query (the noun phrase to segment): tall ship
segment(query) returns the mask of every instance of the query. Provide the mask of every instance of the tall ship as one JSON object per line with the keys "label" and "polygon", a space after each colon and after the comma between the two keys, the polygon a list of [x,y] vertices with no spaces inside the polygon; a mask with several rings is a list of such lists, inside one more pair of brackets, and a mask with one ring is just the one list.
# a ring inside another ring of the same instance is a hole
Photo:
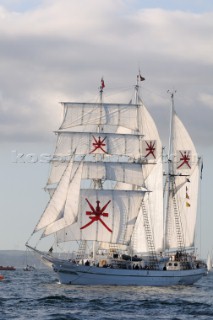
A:
{"label": "tall ship", "polygon": [[[103,102],[104,78],[101,81],[99,102],[92,103],[63,102],[64,114],[61,125],[56,132],[57,138],[55,152],[51,163],[50,172],[46,187],[50,197],[49,201],[26,246],[40,255],[44,262],[52,266],[62,284],[94,285],[172,286],[177,285],[191,285],[207,274],[207,265],[196,257],[194,249],[198,193],[201,165],[201,160],[198,156],[194,145],[186,129],[174,110],[174,94],[171,92],[171,114],[169,148],[167,155],[163,154],[162,143],[155,123],[140,97],[140,81],[146,80],[139,74],[136,82],[134,99],[127,104]],[[38,244],[32,246],[31,241],[37,234],[40,238],[39,243],[51,237],[55,240],[49,251],[41,251]],[[57,248],[64,246],[69,255],[56,255]]]}

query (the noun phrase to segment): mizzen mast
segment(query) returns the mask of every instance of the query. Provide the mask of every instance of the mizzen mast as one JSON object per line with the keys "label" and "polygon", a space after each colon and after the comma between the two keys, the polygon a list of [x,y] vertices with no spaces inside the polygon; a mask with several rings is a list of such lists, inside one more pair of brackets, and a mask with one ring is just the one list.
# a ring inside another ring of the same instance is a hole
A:
{"label": "mizzen mast", "polygon": [[[181,218],[181,217],[178,206],[176,192],[176,178],[179,174],[176,173],[174,160],[176,155],[173,153],[175,152],[174,147],[174,119],[175,115],[174,100],[174,95],[177,91],[171,92],[169,90],[166,92],[170,93],[171,99],[171,110],[170,125],[169,148],[168,153],[167,184],[168,188],[167,195],[167,200],[165,216],[166,218],[166,225],[168,222],[168,217],[170,213],[171,207],[173,207],[174,220],[175,224],[177,241],[178,250],[182,251],[180,252],[185,252],[185,247],[183,233]],[[164,243],[164,247],[165,249],[165,245]]]}

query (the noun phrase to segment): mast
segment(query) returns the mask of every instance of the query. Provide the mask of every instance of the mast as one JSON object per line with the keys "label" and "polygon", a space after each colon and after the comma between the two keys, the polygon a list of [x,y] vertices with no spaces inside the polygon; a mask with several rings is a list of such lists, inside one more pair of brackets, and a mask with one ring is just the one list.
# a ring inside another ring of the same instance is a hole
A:
{"label": "mast", "polygon": [[165,219],[164,228],[164,238],[163,236],[164,242],[163,246],[164,248],[164,252],[166,248],[166,227],[168,222],[169,204],[170,195],[171,189],[171,176],[174,172],[173,167],[173,151],[174,131],[174,112],[175,114],[174,105],[174,93],[176,93],[176,91],[174,92],[170,92],[170,90],[168,90],[167,93],[169,93],[171,98],[171,104],[170,121],[170,125],[169,142],[169,146],[167,164],[167,172],[166,183],[167,187],[166,200],[166,207],[164,215],[164,221]]}
{"label": "mast", "polygon": [[101,84],[99,88],[100,98],[100,104],[104,103],[103,102],[103,90],[105,86],[104,80],[102,76],[101,80]]}
{"label": "mast", "polygon": [[[150,200],[146,199],[145,202],[143,198],[141,202],[141,207],[143,220],[144,230],[147,249],[148,255],[149,253],[150,264],[154,269],[158,269],[159,267],[156,252],[154,238],[154,234],[152,229],[151,216],[149,201]],[[141,114],[140,108],[143,107],[140,103],[141,101],[139,94],[139,88],[140,90],[139,82],[145,80],[145,78],[141,76],[140,69],[138,74],[135,87],[135,91],[134,102],[137,106],[138,114],[137,116],[138,126],[139,129],[140,116],[140,112]],[[144,138],[147,139],[147,137]]]}
{"label": "mast", "polygon": [[[184,252],[185,250],[185,246],[184,241],[182,224],[181,220],[181,216],[179,210],[177,201],[176,188],[176,177],[177,175],[175,171],[174,163],[174,159],[176,155],[173,153],[175,152],[174,147],[174,141],[175,137],[174,130],[174,119],[175,115],[174,100],[174,93],[176,93],[176,91],[171,93],[168,89],[168,93],[170,93],[171,97],[171,107],[170,130],[169,145],[168,160],[167,185],[168,187],[166,203],[165,221],[165,225],[164,226],[165,230],[168,223],[168,218],[171,207],[172,205],[174,212],[173,210],[176,231],[177,241],[177,246],[180,251]],[[164,249],[165,251],[166,243],[166,235],[164,231],[165,236],[164,237]]]}
{"label": "mast", "polygon": [[[171,109],[170,124],[170,128],[169,145],[168,162],[168,163],[172,161],[173,159],[173,150],[174,132],[174,116],[175,112],[174,105],[174,95],[176,92],[177,91],[171,92],[169,90],[166,92],[170,93],[171,99]],[[168,172],[170,173],[174,173],[169,171],[173,171],[173,169],[169,164]]]}
{"label": "mast", "polygon": [[145,78],[141,76],[140,70],[139,69],[139,74],[138,72],[135,88],[135,104],[137,104],[138,106],[139,100],[139,90],[140,86],[139,85],[139,81],[144,81],[145,79]]}
{"label": "mast", "polygon": [[139,98],[139,75],[137,75],[137,78],[135,88],[135,104],[138,104]]}
{"label": "mast", "polygon": [[100,132],[104,129],[102,127],[101,129],[102,122],[103,104],[103,90],[105,86],[104,80],[102,76],[101,80],[101,84],[99,88],[100,100],[100,122],[98,126],[98,132]]}
{"label": "mast", "polygon": [[[101,128],[102,122],[102,116],[103,96],[103,90],[105,86],[104,80],[102,76],[101,80],[101,84],[99,88],[100,100],[100,121],[98,125],[98,132],[100,133],[103,129]],[[100,187],[102,190],[102,183],[101,179],[95,179],[93,180],[95,187],[95,188],[99,189]],[[93,258],[95,261],[96,255],[97,245],[97,241],[95,240],[92,241],[93,251]]]}

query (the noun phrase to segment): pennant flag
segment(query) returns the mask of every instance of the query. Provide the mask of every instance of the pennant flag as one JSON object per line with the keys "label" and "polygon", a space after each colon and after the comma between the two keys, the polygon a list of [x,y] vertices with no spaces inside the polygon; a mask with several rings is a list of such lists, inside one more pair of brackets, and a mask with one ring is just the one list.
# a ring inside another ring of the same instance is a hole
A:
{"label": "pennant flag", "polygon": [[190,199],[188,193],[188,189],[186,185],[186,199]]}
{"label": "pennant flag", "polygon": [[[186,185],[186,199],[190,200],[188,199],[190,199],[188,193],[188,189]],[[186,207],[190,207],[190,204],[187,200],[186,203]]]}
{"label": "pennant flag", "polygon": [[202,175],[203,167],[203,161],[202,161],[200,175],[200,179],[202,179]]}
{"label": "pennant flag", "polygon": [[140,81],[144,81],[146,79],[140,75],[142,74],[140,74],[137,76]]}

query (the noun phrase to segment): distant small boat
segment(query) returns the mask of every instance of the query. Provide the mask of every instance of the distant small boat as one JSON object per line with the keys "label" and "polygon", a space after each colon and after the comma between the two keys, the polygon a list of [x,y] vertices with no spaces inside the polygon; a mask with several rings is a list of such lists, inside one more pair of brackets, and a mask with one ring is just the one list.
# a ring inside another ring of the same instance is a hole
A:
{"label": "distant small boat", "polygon": [[35,267],[28,265],[24,268],[23,267],[23,271],[34,271],[35,269]]}
{"label": "distant small boat", "polygon": [[17,269],[13,266],[0,266],[0,270],[4,270],[13,271]]}
{"label": "distant small boat", "polygon": [[0,275],[0,281],[4,279],[4,276],[2,275]]}
{"label": "distant small boat", "polygon": [[207,267],[208,271],[211,271],[213,267],[212,258],[210,254],[208,252],[207,261]]}

